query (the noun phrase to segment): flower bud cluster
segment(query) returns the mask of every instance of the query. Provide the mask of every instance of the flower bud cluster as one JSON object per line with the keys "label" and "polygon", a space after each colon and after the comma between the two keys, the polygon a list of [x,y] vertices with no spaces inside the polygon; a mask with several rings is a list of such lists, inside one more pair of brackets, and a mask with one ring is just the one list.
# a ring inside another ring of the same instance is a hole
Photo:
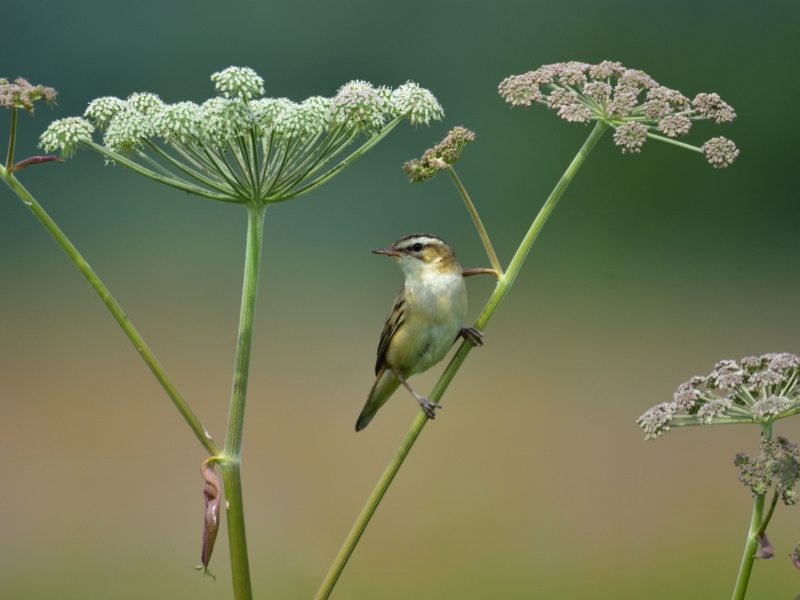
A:
{"label": "flower bud cluster", "polygon": [[409,122],[414,125],[427,124],[432,120],[442,120],[444,116],[444,110],[435,97],[430,91],[410,81],[392,91],[388,99],[389,106],[393,116],[408,115]]}
{"label": "flower bud cluster", "polygon": [[22,78],[18,78],[12,83],[4,78],[0,78],[0,107],[7,109],[19,108],[23,109],[32,114],[34,111],[33,103],[38,100],[42,100],[45,104],[50,105],[54,104],[57,93],[53,88],[42,86],[33,86],[26,80]]}
{"label": "flower bud cluster", "polygon": [[[686,135],[694,121],[706,119],[720,123],[732,121],[737,115],[717,94],[700,93],[691,101],[678,91],[661,85],[646,73],[624,67],[621,63],[606,61],[596,65],[572,61],[547,65],[520,75],[513,75],[500,82],[499,93],[511,106],[529,106],[534,103],[542,103],[558,111],[558,116],[570,122],[605,121],[617,130],[613,140],[625,152],[638,154],[648,137],[658,137],[657,131],[672,139]],[[739,155],[734,144],[724,138],[714,138],[701,148],[712,166],[719,168],[727,167]]]}
{"label": "flower bud cluster", "polygon": [[[408,117],[413,124],[424,124],[443,118],[443,109],[431,92],[410,81],[397,89],[377,88],[363,81],[354,81],[343,86],[334,98],[312,97],[299,104],[283,98],[260,98],[264,92],[263,79],[251,69],[243,67],[230,67],[212,75],[219,96],[198,105],[191,102],[165,104],[155,94],[137,93],[124,100],[112,97],[98,98],[90,103],[84,115],[82,131],[90,131],[95,128],[105,132],[104,145],[115,152],[128,152],[141,148],[152,136],[182,148],[206,146],[224,152],[238,137],[254,135],[258,138],[270,138],[280,143],[309,142],[321,133],[340,131],[352,137],[361,133],[372,135],[380,132],[387,122],[398,117]],[[75,127],[76,119],[71,119],[68,124],[63,121],[55,121],[43,136],[40,145],[50,151],[60,148],[66,153],[73,151],[77,140],[67,135],[71,144],[69,151],[58,141],[66,136],[64,128]]]}
{"label": "flower bud cluster", "polygon": [[771,353],[758,357],[745,357],[740,361],[724,360],[717,363],[714,370],[708,376],[696,376],[679,386],[671,403],[663,403],[652,408],[643,414],[636,422],[645,430],[645,439],[654,439],[669,431],[671,426],[678,426],[720,423],[768,423],[800,412],[800,358],[790,353]]}
{"label": "flower bud cluster", "polygon": [[388,114],[387,107],[381,94],[367,82],[357,80],[344,85],[332,102],[333,116],[339,123],[348,123],[357,130],[371,133],[379,131],[383,126]]}
{"label": "flower bud cluster", "polygon": [[733,464],[739,468],[738,478],[741,482],[750,488],[754,497],[764,496],[771,488],[778,494],[786,505],[795,505],[798,500],[798,495],[793,489],[800,475],[800,451],[796,445],[791,443],[784,437],[773,438],[764,436],[761,440],[761,455],[753,458],[743,453],[737,454]]}
{"label": "flower bud cluster", "polygon": [[216,91],[226,98],[236,97],[247,100],[253,97],[264,95],[263,79],[253,69],[246,67],[235,67],[231,66],[219,72],[212,74],[211,79],[215,84]]}
{"label": "flower bud cluster", "polygon": [[40,138],[40,146],[50,153],[58,148],[62,150],[62,157],[71,157],[77,149],[84,144],[90,141],[94,128],[89,122],[84,119],[76,117],[70,117],[56,121],[44,132]]}
{"label": "flower bud cluster", "polygon": [[463,127],[459,126],[452,129],[442,141],[431,149],[426,150],[421,159],[414,159],[405,163],[403,168],[412,183],[417,183],[427,181],[459,160],[462,152],[467,143],[474,141],[475,133]]}

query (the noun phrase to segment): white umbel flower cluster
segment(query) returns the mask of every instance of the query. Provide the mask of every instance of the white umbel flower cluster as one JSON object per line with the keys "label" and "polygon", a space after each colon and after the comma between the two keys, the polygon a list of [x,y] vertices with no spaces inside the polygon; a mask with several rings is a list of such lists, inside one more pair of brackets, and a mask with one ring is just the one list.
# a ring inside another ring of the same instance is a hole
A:
{"label": "white umbel flower cluster", "polygon": [[411,125],[427,124],[432,120],[441,120],[444,116],[444,110],[435,97],[430,91],[412,82],[408,82],[390,93],[389,101],[393,114],[398,115],[407,114]]}
{"label": "white umbel flower cluster", "polygon": [[348,123],[357,130],[369,133],[380,130],[384,124],[387,116],[387,106],[377,89],[367,82],[355,80],[341,87],[337,95],[332,101],[333,115],[336,121],[342,123]]}
{"label": "white umbel flower cluster", "polygon": [[128,104],[124,101],[115,97],[102,97],[91,101],[84,114],[84,116],[91,120],[96,128],[101,131],[106,129],[111,119],[125,109]]}
{"label": "white umbel flower cluster", "polygon": [[89,122],[84,119],[77,117],[70,117],[53,122],[42,135],[40,139],[40,146],[48,152],[52,152],[60,148],[62,157],[71,157],[77,149],[84,144],[90,141],[94,128]]}
{"label": "white umbel flower cluster", "polygon": [[[230,67],[212,75],[218,95],[200,104],[187,101],[168,104],[152,93],[136,93],[124,100],[113,97],[98,98],[90,103],[83,117],[54,122],[41,138],[41,145],[50,151],[59,149],[67,156],[83,143],[104,155],[108,163],[121,164],[151,178],[186,191],[229,202],[279,202],[313,189],[371,147],[406,117],[414,126],[443,118],[443,109],[431,92],[410,81],[394,90],[357,80],[345,84],[332,99],[314,95],[299,103],[285,98],[264,98],[264,80],[252,68]],[[322,168],[362,134],[369,138],[344,164],[330,169],[330,175]],[[95,128],[105,132],[102,146],[94,143],[90,137]],[[198,183],[187,182],[187,175]]]}
{"label": "white umbel flower cluster", "polygon": [[[426,124],[443,118],[444,111],[431,92],[410,81],[394,90],[385,87],[377,88],[364,81],[356,80],[342,86],[334,98],[313,96],[298,104],[285,98],[259,98],[264,91],[262,78],[251,69],[242,67],[230,67],[211,76],[220,95],[199,105],[191,102],[164,104],[156,94],[137,93],[124,100],[113,97],[103,97],[92,101],[83,116],[98,130],[108,130],[104,138],[105,146],[116,152],[128,152],[143,145],[148,138],[155,136],[170,144],[193,145],[221,148],[237,137],[254,130],[258,137],[272,136],[293,139],[317,136],[338,126],[350,132],[372,135],[379,132],[389,120],[406,116],[413,125]],[[47,140],[57,139],[49,134]],[[70,127],[76,127],[73,119]],[[58,121],[52,127],[59,128]]]}
{"label": "white umbel flower cluster", "polygon": [[237,97],[246,100],[254,97],[263,95],[265,90],[263,86],[264,80],[253,69],[246,67],[236,67],[232,66],[211,75],[211,80],[215,82],[216,90],[226,98]]}

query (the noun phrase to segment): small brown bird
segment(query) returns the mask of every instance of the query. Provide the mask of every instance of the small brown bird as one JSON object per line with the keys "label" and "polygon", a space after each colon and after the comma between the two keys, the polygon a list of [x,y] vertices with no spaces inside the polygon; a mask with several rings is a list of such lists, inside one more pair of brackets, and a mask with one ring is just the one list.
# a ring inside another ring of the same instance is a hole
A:
{"label": "small brown bird", "polygon": [[[414,234],[402,238],[387,248],[372,250],[373,253],[386,255],[397,261],[405,276],[405,283],[396,298],[392,309],[385,322],[377,351],[376,378],[366,403],[356,423],[356,432],[366,427],[380,408],[401,384],[416,398],[425,414],[432,419],[436,417],[434,409],[442,406],[430,402],[415,392],[407,382],[408,377],[425,371],[442,360],[458,337],[463,337],[476,345],[482,345],[483,334],[475,327],[462,327],[467,311],[467,295],[462,270],[452,249],[440,238],[426,234]],[[485,269],[475,269],[474,273],[490,271]]]}

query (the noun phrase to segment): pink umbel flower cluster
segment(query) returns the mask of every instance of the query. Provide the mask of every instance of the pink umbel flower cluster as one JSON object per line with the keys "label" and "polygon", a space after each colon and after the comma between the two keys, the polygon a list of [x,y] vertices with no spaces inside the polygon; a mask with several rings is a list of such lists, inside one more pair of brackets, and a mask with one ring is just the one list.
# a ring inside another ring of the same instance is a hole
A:
{"label": "pink umbel flower cluster", "polygon": [[602,120],[615,129],[614,142],[626,153],[639,153],[648,138],[659,139],[704,153],[712,167],[723,168],[731,164],[739,153],[732,141],[719,137],[713,138],[699,148],[674,140],[689,133],[693,123],[699,120],[712,120],[719,124],[731,121],[736,117],[734,110],[715,93],[701,93],[691,100],[678,91],[661,85],[645,72],[624,67],[621,63],[606,61],[596,65],[576,61],[546,65],[520,75],[513,75],[500,82],[499,93],[511,106],[528,106],[539,103],[557,111],[558,116],[569,122],[585,123]]}
{"label": "pink umbel flower cluster", "polygon": [[790,353],[770,353],[759,357],[751,356],[739,360],[723,360],[717,363],[713,371],[707,376],[696,376],[679,386],[672,402],[659,404],[643,414],[637,422],[645,432],[645,439],[656,439],[668,431],[671,427],[695,425],[749,423],[763,424],[800,413],[800,358]]}

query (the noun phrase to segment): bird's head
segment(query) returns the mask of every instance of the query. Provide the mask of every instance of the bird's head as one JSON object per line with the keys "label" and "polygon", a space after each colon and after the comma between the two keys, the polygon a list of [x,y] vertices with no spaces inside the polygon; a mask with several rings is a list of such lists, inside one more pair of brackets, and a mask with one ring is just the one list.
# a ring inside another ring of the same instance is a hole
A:
{"label": "bird's head", "polygon": [[412,234],[398,240],[387,248],[374,249],[373,253],[386,255],[396,260],[406,275],[410,277],[422,277],[440,274],[461,273],[461,268],[456,259],[454,251],[441,239],[435,236],[427,234]]}

